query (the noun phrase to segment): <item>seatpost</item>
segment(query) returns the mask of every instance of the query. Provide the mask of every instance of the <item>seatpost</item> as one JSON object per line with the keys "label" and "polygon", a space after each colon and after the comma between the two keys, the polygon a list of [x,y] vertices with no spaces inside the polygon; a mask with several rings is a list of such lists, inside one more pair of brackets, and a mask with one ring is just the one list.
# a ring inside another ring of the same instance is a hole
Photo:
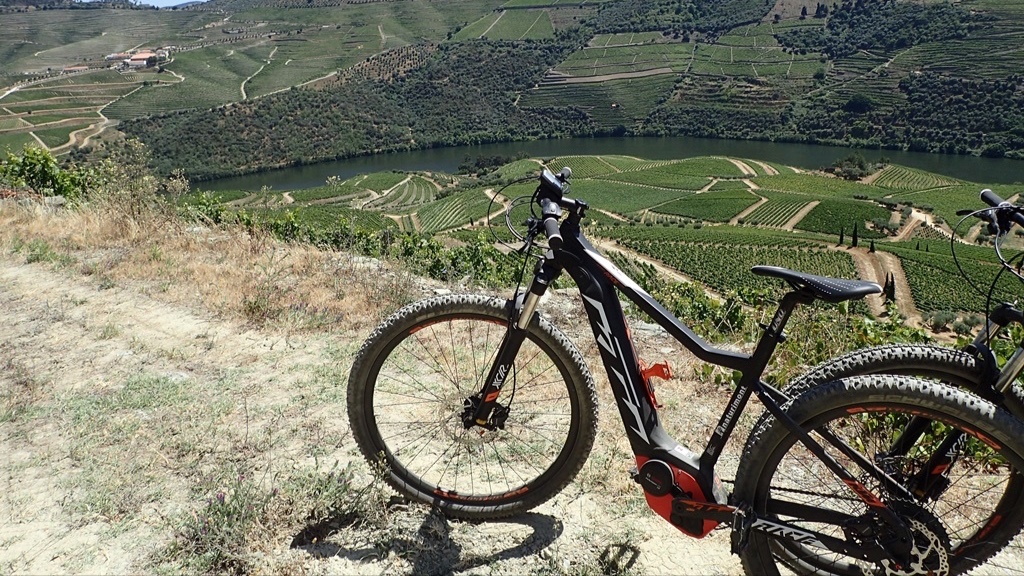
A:
{"label": "seatpost", "polygon": [[763,332],[751,357],[753,366],[757,367],[762,374],[777,346],[786,340],[784,330],[792,313],[799,304],[809,304],[813,302],[814,298],[810,292],[804,291],[792,291],[785,294],[779,304],[770,324],[761,326]]}

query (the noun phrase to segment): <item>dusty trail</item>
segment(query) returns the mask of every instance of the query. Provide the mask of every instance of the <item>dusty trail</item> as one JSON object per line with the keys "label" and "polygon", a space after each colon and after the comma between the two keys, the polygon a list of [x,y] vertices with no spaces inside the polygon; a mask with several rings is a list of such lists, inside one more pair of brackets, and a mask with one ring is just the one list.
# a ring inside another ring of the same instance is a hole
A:
{"label": "dusty trail", "polygon": [[[8,368],[0,372],[0,384],[14,386],[12,366],[23,368],[40,387],[38,402],[67,407],[119,393],[133,379],[145,376],[211,391],[233,386],[222,422],[232,433],[207,431],[204,440],[216,452],[237,450],[238,443],[262,430],[250,417],[282,410],[304,395],[324,393],[309,387],[309,375],[322,370],[342,372],[365,333],[284,335],[253,329],[208,313],[155,299],[144,284],[126,284],[97,291],[96,279],[0,257],[0,356]],[[288,549],[289,535],[283,535],[266,561],[279,570],[355,574],[406,573],[475,573],[484,563],[497,574],[535,573],[550,565],[568,570],[588,548],[604,548],[606,554],[624,554],[633,569],[645,574],[738,574],[738,560],[729,554],[729,531],[715,531],[703,540],[690,539],[644,508],[642,496],[628,476],[631,459],[617,457],[589,464],[578,482],[527,516],[483,524],[445,520],[415,508],[394,511],[391,522],[397,526],[392,546],[403,547],[414,541],[423,550],[442,550],[444,554],[381,557],[338,536],[325,546],[334,551],[323,556],[317,547]],[[123,524],[92,514],[83,515],[75,505],[91,476],[76,463],[74,429],[70,414],[28,429],[9,422],[0,424],[0,449],[6,455],[0,469],[0,566],[13,573],[134,573],[148,571],[148,556],[169,541],[167,520],[197,505],[184,480],[193,474],[192,465],[151,437],[154,425],[182,426],[176,433],[188,436],[187,422],[153,422],[140,430],[134,460],[138,467],[125,486],[161,477],[158,496],[133,512],[149,520]],[[342,402],[328,395],[315,403],[315,412],[288,423],[298,431],[348,427]],[[628,515],[590,488],[594,482],[622,485],[630,502]],[[311,466],[308,460],[285,443],[274,449],[274,466],[288,470]],[[360,459],[351,442],[343,437],[330,455],[342,462]],[[602,451],[620,440],[621,431],[598,437]],[[555,294],[566,301],[553,307],[574,306],[574,300]]]}

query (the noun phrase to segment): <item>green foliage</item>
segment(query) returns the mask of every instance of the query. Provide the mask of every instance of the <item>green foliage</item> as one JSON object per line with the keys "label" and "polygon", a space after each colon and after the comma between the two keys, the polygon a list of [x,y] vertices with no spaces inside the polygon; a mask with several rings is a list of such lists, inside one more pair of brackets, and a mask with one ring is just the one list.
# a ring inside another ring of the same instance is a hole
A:
{"label": "green foliage", "polygon": [[826,27],[804,27],[778,34],[779,41],[788,47],[823,52],[832,57],[840,57],[865,49],[895,50],[926,42],[966,37],[972,17],[966,10],[955,5],[944,3],[916,4],[886,0],[872,2],[846,0],[830,14]]}
{"label": "green foliage", "polygon": [[753,177],[752,181],[760,187],[765,189],[786,192],[802,193],[817,199],[824,197],[831,196],[846,198],[881,196],[884,192],[872,186],[819,175],[807,174],[780,173],[779,175]]}
{"label": "green foliage", "polygon": [[775,4],[769,0],[718,0],[711,2],[679,2],[675,0],[621,0],[600,5],[596,16],[589,22],[597,32],[606,33],[656,30],[670,34],[693,30],[708,32],[721,32],[742,24],[759,22]]}
{"label": "green foliage", "polygon": [[[221,176],[260,166],[296,164],[346,157],[364,153],[432,146],[469,144],[563,135],[578,131],[573,127],[586,122],[579,114],[516,107],[516,93],[532,85],[568,50],[572,37],[560,42],[475,42],[464,44],[443,44],[417,68],[408,71],[401,82],[355,78],[348,81],[324,84],[320,90],[298,89],[220,108],[128,121],[120,129],[145,140],[153,152],[154,166],[161,174],[181,166],[192,179]],[[183,144],[196,141],[204,142],[203,148]],[[207,154],[208,149],[217,149],[217,155]]]}
{"label": "green foliage", "polygon": [[853,230],[856,225],[860,238],[881,238],[886,236],[881,232],[865,228],[867,223],[879,218],[884,218],[887,222],[891,212],[885,208],[866,201],[850,200],[835,198],[829,198],[823,200],[816,206],[796,225],[799,229],[815,232],[838,235],[841,229]]}
{"label": "green foliage", "polygon": [[849,155],[836,161],[828,171],[843,179],[856,181],[861,179],[881,168],[880,163],[869,163],[860,152],[854,152]]}
{"label": "green foliage", "polygon": [[794,217],[810,202],[811,198],[801,194],[794,194],[763,190],[759,190],[755,193],[768,199],[768,201],[746,216],[744,220],[744,224],[780,227]]}
{"label": "green foliage", "polygon": [[205,191],[202,191],[197,194],[190,197],[183,202],[182,208],[188,217],[197,221],[216,225],[224,222],[227,209],[221,196],[216,194]]}
{"label": "green foliage", "polygon": [[735,292],[743,295],[745,290],[766,291],[777,294],[784,286],[776,279],[752,275],[750,268],[759,265],[773,265],[799,270],[811,270],[820,275],[851,278],[857,276],[852,260],[848,254],[828,250],[783,248],[772,246],[753,246],[683,243],[670,241],[632,240],[622,239],[620,243],[630,249],[657,259],[724,294]]}
{"label": "green foliage", "polygon": [[[915,305],[920,311],[931,312],[958,310],[981,313],[985,311],[985,297],[974,290],[966,283],[952,258],[948,241],[919,240],[914,243],[879,243],[877,248],[897,255],[907,278]],[[991,248],[957,245],[957,254],[960,266],[972,283],[986,291],[1000,269],[1000,265],[994,262]],[[993,295],[995,302],[1017,300],[1021,285],[1019,281],[1008,274],[1002,274]],[[914,249],[919,244],[921,249]]]}
{"label": "green foliage", "polygon": [[731,190],[718,192],[708,192],[692,195],[658,206],[654,210],[660,213],[678,215],[713,222],[723,222],[727,221],[740,212],[757,202],[758,198],[748,191]]}
{"label": "green foliage", "polygon": [[618,252],[612,252],[608,255],[612,261],[675,316],[685,320],[686,324],[711,340],[720,341],[730,338],[732,334],[750,328],[751,319],[741,306],[737,297],[732,296],[723,302],[709,296],[701,286],[688,282],[676,282],[668,280],[659,274],[652,265],[628,257]]}
{"label": "green foliage", "polygon": [[954,185],[960,183],[956,179],[898,165],[889,165],[884,168],[879,176],[873,181],[873,185],[893,190],[908,191],[916,191]]}
{"label": "green foliage", "polygon": [[267,529],[263,524],[267,517],[272,501],[278,494],[277,488],[268,491],[250,477],[239,475],[224,488],[211,495],[201,510],[180,528],[177,540],[170,550],[172,554],[187,557],[193,565],[192,569],[204,572],[229,573],[245,573],[250,568],[247,557],[247,543],[252,537],[252,531]]}
{"label": "green foliage", "polygon": [[593,207],[621,214],[628,214],[658,205],[678,198],[689,193],[681,190],[670,190],[654,188],[630,183],[607,180],[594,180],[573,181],[571,187],[571,194],[590,203]]}
{"label": "green foliage", "polygon": [[71,168],[60,168],[56,160],[48,150],[34,146],[28,146],[20,155],[8,151],[5,159],[0,164],[0,182],[5,181],[10,185],[16,187],[27,187],[36,194],[62,196],[70,200],[78,200],[84,195],[94,175],[92,172]]}

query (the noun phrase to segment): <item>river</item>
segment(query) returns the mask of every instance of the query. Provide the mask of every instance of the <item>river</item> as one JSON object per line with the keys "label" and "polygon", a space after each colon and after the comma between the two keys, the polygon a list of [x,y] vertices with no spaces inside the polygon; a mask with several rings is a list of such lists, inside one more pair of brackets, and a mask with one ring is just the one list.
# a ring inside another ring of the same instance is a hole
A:
{"label": "river", "polygon": [[[846,148],[803,144],[679,137],[604,137],[530,141],[432,149],[373,155],[282,169],[266,172],[199,183],[197,187],[206,190],[258,190],[266,186],[278,191],[308,188],[322,185],[330,175],[345,179],[357,174],[393,170],[454,172],[467,157],[526,154],[532,157],[549,158],[566,155],[626,155],[655,160],[717,155],[763,160],[809,169],[816,169],[830,165],[855,150]],[[1006,184],[1024,181],[1024,161],[885,150],[862,150],[857,150],[871,162],[884,155],[891,162],[969,181],[990,184]]]}

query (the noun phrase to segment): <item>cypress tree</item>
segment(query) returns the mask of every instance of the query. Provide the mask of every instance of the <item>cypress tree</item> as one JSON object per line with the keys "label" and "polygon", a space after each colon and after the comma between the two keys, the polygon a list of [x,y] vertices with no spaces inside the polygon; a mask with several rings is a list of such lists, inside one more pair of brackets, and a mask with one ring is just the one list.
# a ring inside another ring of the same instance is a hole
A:
{"label": "cypress tree", "polygon": [[851,246],[853,247],[857,247],[858,245],[858,226],[855,222],[852,234]]}
{"label": "cypress tree", "polygon": [[875,253],[876,249],[875,250],[875,245],[873,239],[870,242],[869,252],[871,253]]}
{"label": "cypress tree", "polygon": [[841,227],[841,229],[839,237],[838,245],[843,245],[844,243],[844,237],[845,229]]}

